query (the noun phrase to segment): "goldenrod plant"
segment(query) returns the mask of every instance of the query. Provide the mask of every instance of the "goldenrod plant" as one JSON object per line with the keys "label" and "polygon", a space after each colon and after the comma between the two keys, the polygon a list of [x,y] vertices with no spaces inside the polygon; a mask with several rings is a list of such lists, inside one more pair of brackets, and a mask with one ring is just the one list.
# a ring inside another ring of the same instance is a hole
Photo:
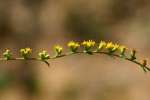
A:
{"label": "goldenrod plant", "polygon": [[95,41],[91,40],[87,40],[80,43],[75,41],[69,41],[67,45],[69,49],[69,52],[63,53],[63,47],[59,45],[54,46],[55,55],[54,56],[50,56],[48,52],[45,50],[43,50],[38,53],[38,57],[33,57],[31,56],[32,52],[32,49],[30,48],[26,48],[20,49],[20,57],[14,57],[12,51],[8,49],[6,49],[3,53],[3,57],[0,58],[0,61],[18,60],[32,60],[45,62],[48,66],[50,65],[48,61],[50,59],[56,59],[62,57],[68,56],[74,54],[87,54],[91,55],[96,54],[104,54],[106,55],[115,57],[127,60],[131,62],[136,64],[142,68],[144,72],[150,71],[150,68],[146,65],[148,64],[146,59],[144,59],[140,61],[137,58],[137,51],[134,49],[129,49],[125,46],[110,42],[100,41],[102,42],[96,43]]}

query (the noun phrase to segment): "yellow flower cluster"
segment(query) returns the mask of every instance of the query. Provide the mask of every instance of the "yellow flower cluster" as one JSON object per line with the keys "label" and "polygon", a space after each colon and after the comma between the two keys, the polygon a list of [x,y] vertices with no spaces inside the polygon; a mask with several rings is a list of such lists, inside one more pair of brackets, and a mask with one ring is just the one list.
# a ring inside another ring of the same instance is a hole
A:
{"label": "yellow flower cluster", "polygon": [[124,55],[127,48],[124,46],[116,44],[114,44],[111,42],[106,43],[105,41],[101,41],[98,46],[97,51],[99,51],[103,49],[107,49],[110,53],[112,53],[118,50],[119,50],[121,55]]}
{"label": "yellow flower cluster", "polygon": [[56,51],[56,56],[62,55],[61,54],[63,50],[63,47],[59,46],[61,45],[57,45],[54,47],[55,53]]}
{"label": "yellow flower cluster", "polygon": [[32,53],[32,49],[30,48],[23,48],[25,49],[21,49],[20,52],[23,54],[27,54]]}
{"label": "yellow flower cluster", "polygon": [[117,44],[113,44],[112,42],[108,42],[106,46],[106,49],[110,50],[109,51],[109,52],[113,52],[117,50],[119,49],[117,48],[121,47]]}
{"label": "yellow flower cluster", "polygon": [[87,40],[89,41],[83,41],[82,45],[87,48],[90,48],[95,46],[95,41],[91,40]]}
{"label": "yellow flower cluster", "polygon": [[80,46],[80,44],[79,43],[74,41],[70,41],[67,46],[69,47],[72,52],[76,52],[77,50]]}
{"label": "yellow flower cluster", "polygon": [[86,53],[91,53],[90,49],[95,46],[96,43],[94,42],[96,41],[90,40],[86,41],[83,41],[82,44],[84,48]]}
{"label": "yellow flower cluster", "polygon": [[[123,58],[127,60],[131,61],[141,66],[142,66],[143,70],[145,71],[149,70],[150,72],[150,68],[146,67],[147,65],[147,60],[142,60],[142,62],[138,62],[137,59],[136,52],[137,54],[136,50],[132,49],[129,54],[128,50],[127,52],[128,48],[122,45],[115,44],[111,42],[99,41],[101,42],[96,45],[96,42],[92,40],[86,40],[88,41],[83,41],[80,45],[80,43],[73,41],[68,42],[67,47],[68,45],[68,47],[72,53],[86,53],[88,54],[101,53],[114,56],[116,57]],[[66,53],[65,55],[65,52],[62,56],[63,48],[63,47],[59,45],[55,45],[57,46],[54,46],[54,49],[56,53],[56,56],[52,57],[50,57],[49,53],[47,51],[43,50],[42,51],[38,53],[38,57],[40,58],[35,58],[35,60],[41,60],[45,62],[47,62],[48,59],[58,58],[59,57],[63,57],[69,55],[70,55],[70,53]],[[12,56],[12,52],[8,49],[6,49],[3,53],[3,58],[0,59],[3,60],[15,60],[24,58],[26,60],[30,60],[30,56],[32,52],[32,49],[30,48],[22,48],[24,49],[20,49],[20,53],[22,58],[18,57],[20,58],[13,58]],[[82,46],[84,49],[83,51],[77,52],[77,51],[80,47],[82,45]]]}
{"label": "yellow flower cluster", "polygon": [[30,48],[23,48],[25,49],[20,49],[21,56],[25,58],[25,59],[29,57],[32,52],[32,49]]}
{"label": "yellow flower cluster", "polygon": [[44,61],[49,59],[50,57],[50,56],[47,51],[43,50],[44,51],[39,52],[39,54],[38,54],[40,58],[40,59]]}

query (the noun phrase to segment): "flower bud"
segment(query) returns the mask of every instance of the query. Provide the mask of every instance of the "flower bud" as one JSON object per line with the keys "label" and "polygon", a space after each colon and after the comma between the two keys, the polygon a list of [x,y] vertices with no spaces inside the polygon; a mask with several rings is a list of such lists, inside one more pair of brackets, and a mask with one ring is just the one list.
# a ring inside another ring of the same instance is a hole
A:
{"label": "flower bud", "polygon": [[50,57],[48,53],[46,53],[48,52],[44,50],[40,52],[39,51],[38,57],[39,55],[40,59],[44,61],[50,59]]}
{"label": "flower bud", "polygon": [[144,68],[147,64],[147,60],[146,59],[142,60],[142,64],[141,62],[142,66],[144,66]]}
{"label": "flower bud", "polygon": [[8,49],[6,49],[4,53],[3,54],[3,55],[6,60],[10,60],[12,58],[12,54],[10,50]]}
{"label": "flower bud", "polygon": [[97,51],[99,51],[106,47],[106,45],[107,45],[105,41],[101,41],[99,44],[98,49],[97,47]]}
{"label": "flower bud", "polygon": [[120,53],[123,57],[125,54],[126,49],[128,49],[124,46],[121,46],[119,47]]}
{"label": "flower bud", "polygon": [[56,56],[62,55],[61,54],[63,50],[63,48],[61,46],[57,45],[54,47],[55,53],[56,51]]}
{"label": "flower bud", "polygon": [[131,59],[131,60],[135,60],[136,58],[136,50],[134,49],[132,50],[131,51],[131,55],[130,53]]}

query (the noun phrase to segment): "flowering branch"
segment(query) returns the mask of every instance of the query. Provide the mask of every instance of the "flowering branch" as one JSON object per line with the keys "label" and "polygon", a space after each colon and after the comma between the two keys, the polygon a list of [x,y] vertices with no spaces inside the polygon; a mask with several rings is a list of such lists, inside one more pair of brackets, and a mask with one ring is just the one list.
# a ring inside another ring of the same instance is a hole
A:
{"label": "flowering branch", "polygon": [[[119,58],[127,60],[134,63],[138,65],[142,68],[144,72],[150,71],[150,69],[147,65],[147,60],[142,60],[141,62],[137,60],[137,58],[136,53],[137,53],[135,49],[130,50],[126,47],[121,45],[115,44],[111,43],[113,42],[109,42],[101,41],[100,43],[96,44],[95,41],[91,40],[87,40],[89,41],[84,41],[81,43],[80,43],[74,41],[70,41],[67,45],[70,51],[68,53],[64,53],[63,55],[63,47],[59,45],[54,46],[55,56],[50,56],[48,52],[46,50],[42,50],[42,51],[38,53],[38,57],[31,57],[32,51],[32,49],[30,48],[25,48],[20,50],[20,56],[22,57],[13,57],[13,56],[12,52],[8,49],[5,50],[1,59],[0,57],[0,61],[18,60],[30,60],[41,61],[45,63],[49,66],[50,65],[48,61],[50,59],[55,59],[63,57],[68,56],[75,54],[87,54],[91,55],[96,54],[103,54]],[[77,50],[82,46],[84,50],[80,51]]]}

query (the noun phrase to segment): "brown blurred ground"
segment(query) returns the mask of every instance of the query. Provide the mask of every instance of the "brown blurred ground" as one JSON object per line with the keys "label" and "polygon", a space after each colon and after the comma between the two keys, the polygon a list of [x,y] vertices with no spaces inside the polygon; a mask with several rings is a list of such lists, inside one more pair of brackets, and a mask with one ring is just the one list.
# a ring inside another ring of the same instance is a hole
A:
{"label": "brown blurred ground", "polygon": [[[102,40],[111,41],[126,45],[131,48],[135,48],[139,51],[139,55],[141,59],[145,57],[150,58],[150,38],[149,40],[150,34],[150,16],[149,12],[150,8],[150,0],[76,0],[6,0],[0,0],[0,54],[6,48],[10,48],[16,56],[19,56],[18,51],[20,48],[27,47],[33,48],[34,56],[43,48],[47,50],[53,55],[52,49],[55,44],[59,44],[65,47],[68,41],[73,40],[77,40],[81,41],[85,39],[92,39],[98,41]],[[50,60],[51,68],[48,68],[45,64],[38,62],[26,62],[22,61],[10,62],[0,62],[0,100],[150,100],[149,90],[150,91],[150,74],[145,74],[139,69],[137,65],[121,60],[112,58],[102,55],[95,55],[91,56],[83,55],[78,55],[76,56],[71,56],[51,61]]]}

